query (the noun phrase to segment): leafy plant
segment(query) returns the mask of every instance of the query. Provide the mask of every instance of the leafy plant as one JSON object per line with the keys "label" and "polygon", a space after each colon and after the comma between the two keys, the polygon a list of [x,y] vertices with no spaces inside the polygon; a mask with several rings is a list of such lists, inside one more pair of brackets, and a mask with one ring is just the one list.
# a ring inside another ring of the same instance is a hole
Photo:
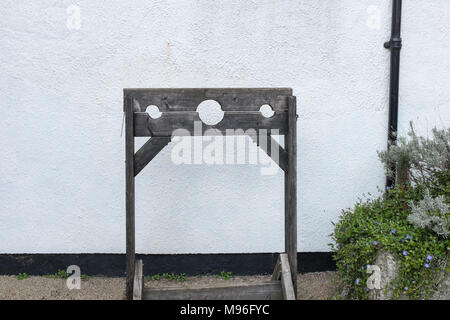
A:
{"label": "leafy plant", "polygon": [[331,236],[335,243],[330,244],[336,260],[339,278],[350,288],[349,293],[349,298],[368,299],[366,282],[368,278],[367,267],[374,263],[379,251],[383,249],[393,254],[399,264],[398,277],[392,284],[394,299],[406,294],[411,298],[416,299],[428,296],[437,283],[436,275],[442,272],[448,272],[447,261],[450,244],[449,240],[440,238],[436,233],[428,229],[418,228],[408,222],[406,218],[410,213],[406,205],[409,200],[419,201],[423,195],[423,191],[420,187],[410,187],[406,190],[398,187],[390,190],[386,196],[381,196],[374,200],[359,201],[352,210],[344,210]]}
{"label": "leafy plant", "polygon": [[59,279],[59,278],[63,279],[67,279],[69,276],[69,274],[64,270],[60,269],[54,274],[50,275],[46,275],[43,277],[54,279]]}
{"label": "leafy plant", "polygon": [[232,272],[229,272],[221,271],[220,276],[223,280],[228,280],[232,278]]}
{"label": "leafy plant", "polygon": [[435,198],[431,197],[429,190],[425,190],[424,200],[420,200],[418,204],[412,201],[408,202],[411,208],[411,214],[407,216],[407,220],[418,228],[427,228],[432,230],[441,236],[446,237],[450,234],[450,214],[449,205],[445,202],[445,198],[442,195]]}
{"label": "leafy plant", "polygon": [[[181,282],[185,282],[187,278],[185,273],[176,274],[172,273],[163,273],[162,276],[164,278],[172,281],[175,280]],[[154,276],[158,276],[154,279],[152,277],[152,280],[158,280],[159,278],[159,274]]]}
{"label": "leafy plant", "polygon": [[55,273],[56,278],[60,278],[64,279],[68,278],[69,275],[68,274],[65,270],[59,269],[56,274]]}
{"label": "leafy plant", "polygon": [[450,129],[444,130],[433,129],[433,139],[428,139],[416,136],[412,124],[408,139],[399,137],[397,146],[391,146],[390,150],[378,153],[388,172],[394,164],[397,168],[397,181],[402,182],[374,199],[361,199],[350,209],[343,210],[331,236],[333,241],[330,245],[334,253],[339,278],[347,290],[346,298],[357,299],[368,299],[367,281],[369,276],[366,269],[374,263],[379,253],[383,251],[392,254],[398,265],[398,275],[389,285],[394,299],[406,296],[412,299],[428,298],[444,276],[449,273],[448,259],[450,248],[450,240],[444,236],[448,235],[449,222],[450,184]]}
{"label": "leafy plant", "polygon": [[160,274],[158,274],[160,273],[156,274],[152,276],[151,275],[151,280],[156,281],[156,280],[160,280]]}
{"label": "leafy plant", "polygon": [[20,274],[16,275],[16,279],[19,280],[23,280],[28,278],[29,277],[27,273],[18,273]]}
{"label": "leafy plant", "polygon": [[448,172],[450,169],[450,128],[440,130],[436,128],[432,128],[432,138],[427,138],[418,136],[415,131],[412,122],[410,122],[410,129],[408,132],[408,137],[399,137],[396,143],[389,146],[388,150],[378,152],[379,158],[385,167],[387,175],[393,177],[393,168],[397,168],[397,183],[404,184],[409,181],[419,185],[427,182],[431,176],[441,172]]}
{"label": "leafy plant", "polygon": [[177,280],[180,282],[185,282],[187,278],[186,279],[186,274],[184,273],[182,273],[178,275]]}

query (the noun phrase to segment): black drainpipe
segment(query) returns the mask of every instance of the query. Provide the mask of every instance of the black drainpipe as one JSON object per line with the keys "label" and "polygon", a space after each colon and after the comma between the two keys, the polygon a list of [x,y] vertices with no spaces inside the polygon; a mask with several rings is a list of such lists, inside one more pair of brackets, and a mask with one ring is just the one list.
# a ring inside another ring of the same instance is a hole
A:
{"label": "black drainpipe", "polygon": [[[393,0],[392,15],[391,37],[390,41],[384,43],[384,47],[391,50],[390,75],[389,104],[388,136],[388,147],[396,142],[398,118],[398,105],[399,83],[400,53],[402,45],[401,32],[401,18],[402,0]],[[386,179],[386,186],[391,187],[395,182],[395,168],[392,168],[394,173],[394,178],[388,177]]]}

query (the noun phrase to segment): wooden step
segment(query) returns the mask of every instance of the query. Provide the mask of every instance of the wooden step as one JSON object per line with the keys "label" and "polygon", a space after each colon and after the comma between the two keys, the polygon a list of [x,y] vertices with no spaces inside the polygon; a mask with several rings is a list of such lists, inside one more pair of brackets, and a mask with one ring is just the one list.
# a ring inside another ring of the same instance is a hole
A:
{"label": "wooden step", "polygon": [[265,282],[247,284],[245,283],[239,284],[231,284],[224,286],[205,287],[193,288],[164,288],[160,289],[148,288],[144,288],[142,294],[142,299],[147,300],[279,300],[283,299],[282,290],[280,281],[269,281]]}

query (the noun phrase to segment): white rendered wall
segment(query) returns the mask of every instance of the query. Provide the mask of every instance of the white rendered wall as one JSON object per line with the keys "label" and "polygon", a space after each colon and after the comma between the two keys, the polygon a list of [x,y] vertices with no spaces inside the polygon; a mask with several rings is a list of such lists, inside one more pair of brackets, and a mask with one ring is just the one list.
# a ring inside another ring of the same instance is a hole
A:
{"label": "white rendered wall", "polygon": [[[292,87],[298,100],[298,251],[328,251],[329,235],[341,209],[351,206],[363,193],[375,191],[384,184],[384,173],[375,153],[386,145],[389,74],[389,53],[382,45],[390,36],[391,2],[370,0],[187,1],[91,1],[46,1],[3,0],[0,7],[0,151],[0,253],[121,253],[125,251],[125,195],[124,138],[121,134],[122,116],[122,89],[129,87]],[[283,250],[283,175],[263,176],[256,165],[173,165],[169,146],[161,152],[136,179],[136,238],[138,253],[205,253],[274,252]],[[450,29],[450,0],[416,0],[404,2],[399,125],[403,134],[410,120],[416,121],[420,132],[427,133],[433,125],[448,126],[450,122]],[[78,30],[72,11],[65,10],[73,4],[81,8],[81,26]]]}

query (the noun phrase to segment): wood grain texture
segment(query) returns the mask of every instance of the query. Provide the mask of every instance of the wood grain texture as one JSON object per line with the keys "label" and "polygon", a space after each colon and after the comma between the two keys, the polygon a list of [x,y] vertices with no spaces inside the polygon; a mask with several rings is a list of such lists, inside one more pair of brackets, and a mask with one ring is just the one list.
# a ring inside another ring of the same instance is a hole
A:
{"label": "wood grain texture", "polygon": [[214,100],[218,102],[224,111],[259,111],[260,107],[265,104],[269,104],[274,111],[287,111],[287,105],[286,96],[292,95],[292,88],[155,88],[153,89],[124,89],[124,96],[134,98],[141,112],[145,112],[148,105],[156,105],[162,111],[195,111],[200,103],[206,100]]}
{"label": "wood grain texture", "polygon": [[281,253],[279,257],[281,270],[281,280],[282,294],[284,299],[287,300],[295,300],[296,298],[292,281],[292,277],[290,269],[290,265],[288,257],[286,253]]}
{"label": "wood grain texture", "polygon": [[145,168],[145,167],[164,147],[170,142],[171,138],[169,137],[152,137],[137,151],[134,157],[134,175],[137,176],[141,170]]}
{"label": "wood grain texture", "polygon": [[297,145],[296,140],[297,136],[296,125],[297,127],[296,97],[294,96],[288,98],[289,115],[288,120],[288,133],[285,139],[285,148],[288,154],[288,170],[285,174],[285,250],[288,256],[290,265],[292,280],[296,297],[297,295]]}
{"label": "wood grain texture", "polygon": [[134,283],[133,290],[133,300],[142,300],[143,284],[143,264],[142,260],[136,260],[135,267]]}
{"label": "wood grain texture", "polygon": [[[173,135],[194,135],[194,122],[196,121],[202,125],[200,135],[205,135],[205,130],[215,130],[220,134],[225,135],[227,129],[241,129],[245,131],[249,129],[253,129],[257,130],[262,129],[276,129],[280,135],[287,133],[287,120],[288,116],[287,112],[276,112],[272,117],[268,118],[264,117],[259,111],[239,112],[233,111],[225,112],[222,121],[215,125],[207,125],[202,122],[198,113],[194,112],[163,112],[160,118],[153,119],[146,113],[134,113],[135,125],[134,133],[136,137],[148,136],[161,137],[170,137]],[[176,129],[183,129],[183,132],[179,130],[175,133]]]}
{"label": "wood grain texture", "polygon": [[286,253],[288,254],[292,280],[294,287],[295,296],[297,296],[297,104],[296,97],[288,97],[288,115],[288,133],[285,138],[286,142],[285,146],[288,154],[288,171],[285,175],[285,207],[285,243]]}
{"label": "wood grain texture", "polygon": [[134,128],[133,101],[129,98],[125,98],[124,105],[125,103],[125,147],[126,155],[125,153],[126,165],[126,295],[127,299],[132,300],[133,292],[135,253],[135,190],[134,167]]}
{"label": "wood grain texture", "polygon": [[279,281],[271,281],[252,284],[236,284],[225,286],[208,287],[198,288],[174,288],[154,289],[144,288],[143,295],[143,299],[148,300],[282,300],[281,285]]}

